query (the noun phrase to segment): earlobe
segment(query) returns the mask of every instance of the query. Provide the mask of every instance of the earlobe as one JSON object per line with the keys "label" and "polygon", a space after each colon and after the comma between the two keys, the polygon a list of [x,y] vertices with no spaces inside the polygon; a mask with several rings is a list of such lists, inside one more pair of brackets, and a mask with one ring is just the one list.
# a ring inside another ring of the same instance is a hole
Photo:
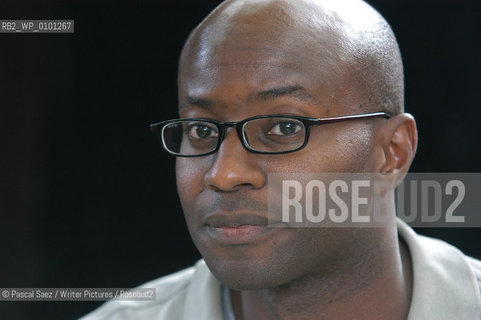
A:
{"label": "earlobe", "polygon": [[413,160],[417,146],[417,133],[416,124],[413,116],[407,113],[403,113],[391,118],[381,129],[379,133],[381,145],[384,157],[383,161],[380,165],[379,172],[383,174],[392,174],[396,175],[396,180],[400,182],[408,170]]}

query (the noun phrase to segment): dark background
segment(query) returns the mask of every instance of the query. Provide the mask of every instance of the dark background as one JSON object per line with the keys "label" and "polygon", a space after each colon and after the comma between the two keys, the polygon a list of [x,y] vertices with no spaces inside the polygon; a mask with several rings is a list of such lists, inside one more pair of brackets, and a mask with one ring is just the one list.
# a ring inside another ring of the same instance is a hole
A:
{"label": "dark background", "polygon": [[[75,34],[0,34],[0,287],[132,287],[190,265],[200,257],[190,241],[174,187],[174,159],[162,152],[157,140],[148,131],[147,124],[176,116],[176,69],[179,52],[188,34],[219,1],[143,1],[137,0],[93,1],[54,1],[4,2],[0,3],[0,19],[75,19]],[[397,35],[405,63],[407,110],[417,118],[420,142],[412,172],[481,172],[480,134],[481,62],[481,7],[478,1],[374,1],[369,1],[388,19]],[[0,302],[0,319],[74,319],[95,308],[99,302]],[[468,254],[480,257],[481,229],[416,229],[421,232],[450,241]]]}

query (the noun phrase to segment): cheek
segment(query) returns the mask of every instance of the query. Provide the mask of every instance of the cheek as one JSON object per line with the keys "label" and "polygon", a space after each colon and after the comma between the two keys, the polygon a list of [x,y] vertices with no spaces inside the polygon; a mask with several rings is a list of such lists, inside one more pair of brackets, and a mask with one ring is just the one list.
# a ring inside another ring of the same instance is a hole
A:
{"label": "cheek", "polygon": [[350,124],[349,126],[339,126],[338,130],[333,130],[331,135],[321,143],[314,147],[313,158],[323,172],[362,172],[366,171],[371,151],[371,130],[370,126],[363,124],[358,124],[354,125]]}
{"label": "cheek", "polygon": [[205,173],[203,169],[205,167],[202,159],[198,158],[191,159],[178,157],[176,161],[176,177],[178,194],[182,204],[184,211],[189,208],[197,195],[203,190],[204,186],[204,175]]}
{"label": "cheek", "polygon": [[344,156],[355,158],[359,158],[364,159],[368,152],[371,140],[371,131],[369,126],[365,125],[358,125],[345,130],[337,136],[336,143],[339,148]]}

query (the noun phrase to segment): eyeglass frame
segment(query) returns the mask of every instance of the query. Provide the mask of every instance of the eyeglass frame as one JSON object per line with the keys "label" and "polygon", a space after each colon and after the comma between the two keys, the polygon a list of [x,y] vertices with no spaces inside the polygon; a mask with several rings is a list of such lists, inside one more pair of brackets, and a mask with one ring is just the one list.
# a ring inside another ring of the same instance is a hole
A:
{"label": "eyeglass frame", "polygon": [[[216,153],[219,149],[226,135],[227,129],[231,127],[235,129],[243,147],[251,153],[273,155],[290,153],[298,151],[304,148],[307,144],[309,139],[310,129],[315,126],[352,120],[376,117],[382,117],[389,119],[393,116],[385,112],[372,112],[374,113],[359,114],[326,118],[315,118],[293,115],[261,115],[247,118],[241,121],[229,122],[224,122],[206,118],[194,118],[174,119],[158,122],[150,125],[149,127],[151,132],[156,133],[160,138],[163,148],[169,153],[175,156],[188,158],[205,156]],[[250,121],[265,118],[279,118],[294,119],[302,122],[306,131],[304,141],[301,146],[291,150],[273,152],[256,150],[251,148],[245,138],[243,129],[245,124]],[[166,147],[162,132],[166,125],[179,121],[199,121],[211,123],[217,127],[219,135],[217,145],[214,149],[208,152],[194,155],[184,155],[171,151]]]}

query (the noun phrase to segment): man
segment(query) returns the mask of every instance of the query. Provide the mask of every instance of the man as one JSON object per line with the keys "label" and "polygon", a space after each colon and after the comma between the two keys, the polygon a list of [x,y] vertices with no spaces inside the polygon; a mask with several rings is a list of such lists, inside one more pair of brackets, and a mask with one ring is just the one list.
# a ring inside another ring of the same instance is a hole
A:
{"label": "man", "polygon": [[[268,226],[268,174],[339,173],[378,173],[394,184],[399,183],[410,166],[416,150],[417,136],[414,118],[403,112],[403,69],[397,42],[387,22],[373,9],[362,1],[298,0],[227,0],[211,13],[191,34],[182,51],[179,68],[179,115],[181,120],[163,122],[152,126],[162,134],[164,149],[178,156],[176,166],[178,191],[190,233],[203,258],[196,266],[144,285],[157,288],[156,301],[142,302],[110,302],[83,319],[437,319],[481,319],[480,283],[481,265],[447,244],[418,236],[401,221],[395,226],[379,228],[272,228]],[[354,116],[320,126],[306,124],[309,119],[336,118]]]}

